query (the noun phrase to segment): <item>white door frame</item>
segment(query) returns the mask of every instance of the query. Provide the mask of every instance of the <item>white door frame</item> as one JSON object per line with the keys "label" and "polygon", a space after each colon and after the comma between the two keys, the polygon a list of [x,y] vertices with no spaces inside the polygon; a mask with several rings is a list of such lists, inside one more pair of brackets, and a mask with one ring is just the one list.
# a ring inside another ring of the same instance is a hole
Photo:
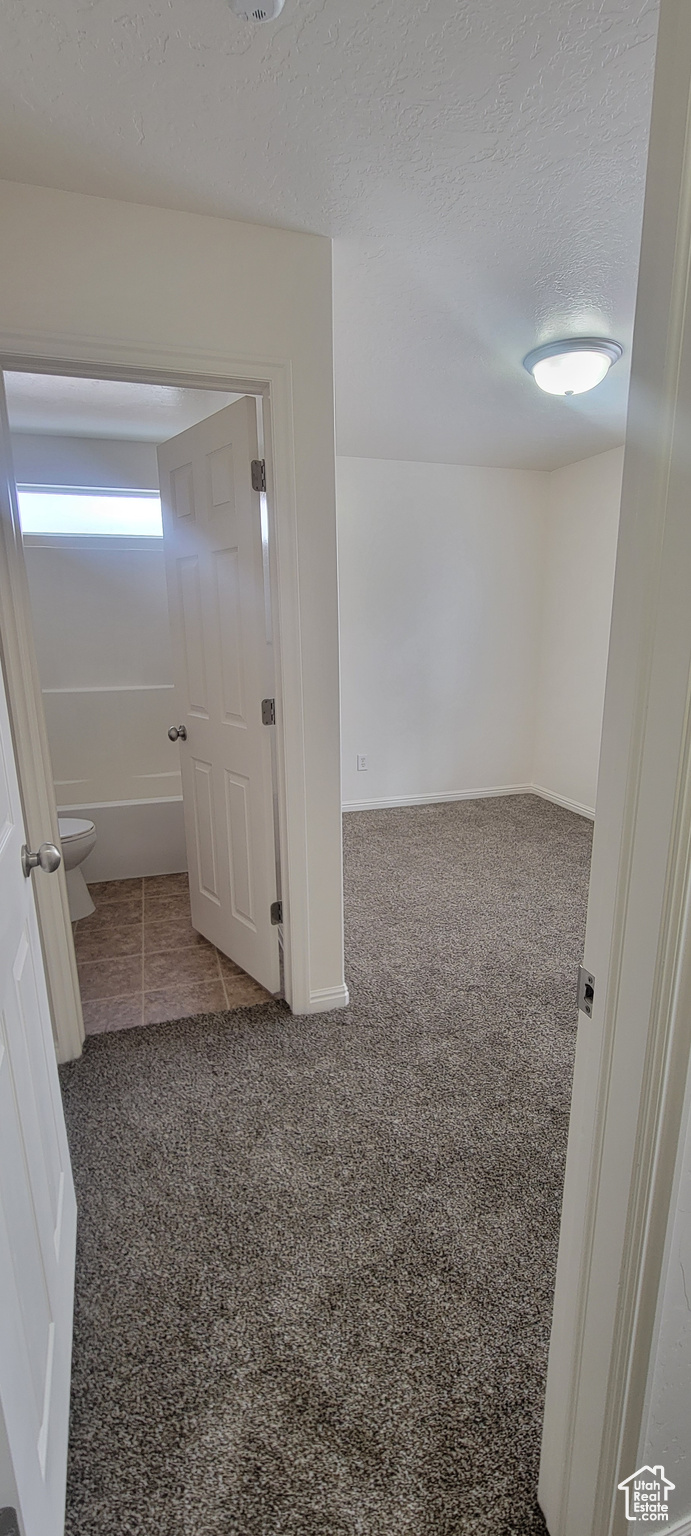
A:
{"label": "white door frame", "polygon": [[[309,981],[308,879],[304,721],[300,633],[297,524],[291,367],[289,363],[259,362],[189,350],[125,347],[102,341],[81,349],[77,356],[56,337],[49,351],[36,354],[35,343],[13,336],[5,347],[0,333],[0,370],[29,371],[250,394],[261,397],[269,524],[269,550],[275,665],[277,792],[282,886],[284,987],[287,1002],[296,1015],[315,1011]],[[45,740],[41,694],[34,662],[30,677],[10,655],[7,673],[8,697],[17,739],[21,788],[55,803],[48,756],[40,758],[26,746],[25,698],[27,694]],[[60,1060],[71,1059],[81,1051],[83,1027],[78,1032],[69,1006],[57,1009],[53,1001],[55,1030]],[[51,978],[66,966],[66,951],[74,964],[70,932],[50,930],[41,922],[47,973]],[[31,621],[24,573],[13,599],[25,634],[30,633]],[[7,561],[6,551],[0,547],[0,595]],[[13,552],[14,566],[23,572],[22,546]]]}
{"label": "white door frame", "polygon": [[[691,1043],[691,392],[691,7],[688,0],[662,0],[633,356],[633,364],[585,955],[596,982],[593,1019],[580,1015],[547,1391],[539,1496],[551,1536],[614,1536],[628,1528],[617,1484],[640,1465],[643,1416]],[[690,1512],[680,1510],[679,1536],[691,1533]]]}
{"label": "white door frame", "polygon": [[[45,840],[59,844],[57,812],[40,683],[37,669],[27,579],[11,461],[9,429],[6,413],[4,391],[0,374],[0,643],[26,832],[31,847],[36,848]],[[35,881],[35,898],[56,1051],[59,1061],[68,1061],[81,1053],[84,1035],[81,1001],[64,871],[61,867],[50,880]]]}

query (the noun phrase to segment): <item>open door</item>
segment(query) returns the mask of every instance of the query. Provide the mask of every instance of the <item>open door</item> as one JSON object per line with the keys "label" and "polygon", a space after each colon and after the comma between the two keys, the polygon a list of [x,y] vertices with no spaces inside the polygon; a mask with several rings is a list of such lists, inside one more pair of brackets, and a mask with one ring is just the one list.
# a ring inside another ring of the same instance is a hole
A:
{"label": "open door", "polygon": [[[652,1515],[652,1526],[690,1536],[691,1504],[685,1467],[688,1453],[687,1280],[679,1251],[674,1261],[667,1246],[668,1219],[676,1201],[691,1035],[691,461],[689,450],[691,414],[691,7],[687,0],[661,1],[632,364],[621,511],[584,960],[596,983],[591,1013],[580,1013],[545,1408],[539,1495],[550,1536],[620,1536],[647,1513],[629,1516],[625,1488],[642,1463],[664,1468],[674,1487],[669,1518]],[[666,1356],[666,1409],[655,1412],[650,1392],[665,1276],[673,1271],[677,1294],[675,1360]]]}
{"label": "open door", "polygon": [[179,736],[192,920],[196,929],[274,994],[280,986],[278,937],[270,909],[277,896],[273,812],[270,729],[262,722],[262,701],[270,672],[270,637],[267,633],[260,495],[252,483],[252,463],[258,456],[255,400],[246,396],[162,445],[158,453],[177,712],[170,726]]}
{"label": "open door", "polygon": [[26,838],[2,675],[0,670],[0,1528],[14,1530],[13,1523],[2,1524],[2,1509],[16,1509],[23,1536],[58,1536],[63,1530],[68,1425],[75,1249],[76,1208],[58,1078],[32,881],[52,878],[40,867],[25,876],[21,857]]}

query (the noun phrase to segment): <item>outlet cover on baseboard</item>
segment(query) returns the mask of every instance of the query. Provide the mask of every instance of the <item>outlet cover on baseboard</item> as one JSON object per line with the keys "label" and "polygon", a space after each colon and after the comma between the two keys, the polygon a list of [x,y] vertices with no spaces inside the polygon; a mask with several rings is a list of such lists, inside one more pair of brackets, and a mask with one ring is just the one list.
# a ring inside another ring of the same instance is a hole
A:
{"label": "outlet cover on baseboard", "polygon": [[368,762],[367,755],[361,754],[357,754],[357,771],[367,771],[368,767]]}

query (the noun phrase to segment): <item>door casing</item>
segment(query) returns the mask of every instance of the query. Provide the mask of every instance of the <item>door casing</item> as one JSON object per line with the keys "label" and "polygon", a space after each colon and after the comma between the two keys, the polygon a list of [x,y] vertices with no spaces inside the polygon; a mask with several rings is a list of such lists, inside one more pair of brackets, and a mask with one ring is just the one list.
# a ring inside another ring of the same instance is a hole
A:
{"label": "door casing", "polygon": [[[26,831],[33,848],[45,841],[59,842],[57,812],[42,699],[36,662],[26,570],[11,461],[9,428],[6,415],[4,388],[0,385],[0,648],[4,665],[7,696]],[[57,1060],[66,1062],[80,1054],[84,1037],[81,1001],[64,871],[61,867],[53,880],[37,882],[35,896]]]}
{"label": "door casing", "polygon": [[[269,565],[275,662],[276,738],[276,786],[283,922],[283,965],[285,998],[295,1015],[347,1004],[348,994],[321,999],[310,991],[308,885],[304,719],[301,671],[296,502],[293,451],[291,372],[289,364],[248,364],[247,359],[227,359],[219,373],[217,360],[196,353],[174,354],[148,348],[146,363],[122,356],[122,349],[102,346],[87,357],[37,355],[30,352],[4,352],[0,357],[0,369],[157,384],[256,396],[260,398],[269,528]],[[75,969],[74,987],[57,996],[51,988],[51,1003],[58,1058],[63,1062],[79,1055],[84,1038]],[[64,971],[66,951],[73,965],[71,938],[45,921],[38,911],[47,972],[50,979]],[[29,681],[9,656],[7,668],[8,699],[19,748],[26,729],[22,716]],[[46,766],[30,751],[19,752],[22,792],[29,777],[36,792],[48,798],[56,815],[52,782],[46,783]],[[25,628],[32,629],[25,579],[14,594]],[[32,706],[44,722],[40,688],[35,668],[31,682]],[[0,547],[0,568],[6,563],[5,551]],[[23,565],[21,548],[14,559]]]}

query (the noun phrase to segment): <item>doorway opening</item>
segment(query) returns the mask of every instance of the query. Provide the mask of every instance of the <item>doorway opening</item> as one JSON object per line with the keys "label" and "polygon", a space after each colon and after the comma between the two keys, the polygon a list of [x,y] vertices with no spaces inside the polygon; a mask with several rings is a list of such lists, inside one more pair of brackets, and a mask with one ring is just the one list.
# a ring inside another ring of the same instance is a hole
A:
{"label": "doorway opening", "polygon": [[280,789],[277,772],[272,551],[265,471],[265,396],[261,389],[219,389],[75,374],[9,370],[4,375],[32,622],[65,862],[86,1034],[264,1002],[283,991],[283,926],[275,921],[281,894]]}

